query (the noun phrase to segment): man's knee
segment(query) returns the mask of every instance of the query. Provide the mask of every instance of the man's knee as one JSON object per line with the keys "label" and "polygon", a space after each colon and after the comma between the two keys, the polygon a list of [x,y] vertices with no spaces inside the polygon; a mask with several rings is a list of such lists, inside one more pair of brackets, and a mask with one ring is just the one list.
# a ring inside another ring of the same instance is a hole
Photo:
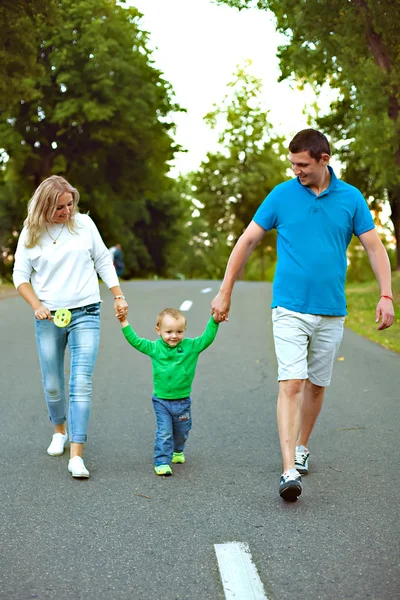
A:
{"label": "man's knee", "polygon": [[279,383],[279,391],[288,397],[295,397],[303,392],[305,384],[305,380],[301,379],[294,379],[290,380],[281,380]]}
{"label": "man's knee", "polygon": [[321,396],[319,395],[324,394],[325,388],[325,386],[318,385],[312,382],[308,379],[306,382],[306,386],[308,393],[309,393],[314,397]]}

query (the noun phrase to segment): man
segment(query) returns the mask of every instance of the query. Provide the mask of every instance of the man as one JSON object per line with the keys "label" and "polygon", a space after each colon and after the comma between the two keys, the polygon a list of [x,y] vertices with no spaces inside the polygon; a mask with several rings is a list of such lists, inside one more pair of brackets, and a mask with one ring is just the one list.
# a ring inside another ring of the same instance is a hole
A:
{"label": "man", "polygon": [[123,255],[122,251],[121,246],[118,242],[116,245],[109,248],[109,252],[111,257],[118,276],[119,277],[121,277],[124,271],[124,264]]}
{"label": "man", "polygon": [[377,234],[366,202],[358,189],[338,179],[329,164],[330,150],[328,141],[322,133],[311,128],[298,132],[289,145],[289,158],[296,178],[276,186],[259,207],[253,219],[236,244],[230,256],[221,288],[212,302],[212,313],[218,322],[227,320],[234,283],[255,248],[267,231],[276,228],[278,260],[273,285],[272,314],[275,351],[277,356],[279,389],[277,409],[278,429],[283,461],[283,473],[280,479],[279,492],[284,500],[295,501],[302,491],[301,474],[308,474],[308,441],[323,403],[325,388],[330,382],[334,360],[342,338],[346,308],[344,289],[347,265],[346,250],[354,233],[365,248],[375,275],[380,286],[380,296],[376,310],[376,321],[380,330],[390,327],[395,319],[392,300],[390,263],[385,249]]}
{"label": "man", "polygon": [[108,249],[112,260],[114,264],[114,257],[116,249],[116,246],[113,246]]}
{"label": "man", "polygon": [[123,255],[122,251],[121,246],[118,242],[115,246],[114,257],[114,261],[113,259],[114,264],[118,277],[122,276],[124,272],[124,264]]}

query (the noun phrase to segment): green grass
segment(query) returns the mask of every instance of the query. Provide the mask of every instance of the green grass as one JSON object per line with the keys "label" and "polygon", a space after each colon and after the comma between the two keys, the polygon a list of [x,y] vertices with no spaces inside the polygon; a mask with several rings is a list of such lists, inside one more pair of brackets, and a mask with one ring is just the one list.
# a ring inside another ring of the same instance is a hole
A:
{"label": "green grass", "polygon": [[375,311],[377,303],[379,299],[379,287],[376,281],[361,283],[348,283],[346,286],[346,292],[348,312],[346,319],[346,326],[361,335],[381,345],[390,350],[400,353],[400,272],[394,272],[392,275],[392,280],[395,314],[395,320],[393,326],[382,331],[378,331],[375,321]]}

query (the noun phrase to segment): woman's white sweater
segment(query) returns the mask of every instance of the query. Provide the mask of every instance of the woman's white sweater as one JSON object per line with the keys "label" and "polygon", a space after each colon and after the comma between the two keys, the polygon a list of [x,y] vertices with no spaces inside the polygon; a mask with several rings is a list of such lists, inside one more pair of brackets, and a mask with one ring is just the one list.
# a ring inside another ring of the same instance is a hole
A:
{"label": "woman's white sweater", "polygon": [[38,244],[32,248],[25,248],[26,227],[21,232],[16,250],[13,277],[14,284],[17,289],[22,283],[27,282],[31,284],[36,295],[43,305],[52,311],[61,308],[76,308],[101,301],[97,273],[109,288],[120,285],[108,250],[104,243],[94,222],[88,215],[77,213],[74,218],[78,230],[72,234],[67,227],[59,224],[48,225],[46,230],[42,233]]}

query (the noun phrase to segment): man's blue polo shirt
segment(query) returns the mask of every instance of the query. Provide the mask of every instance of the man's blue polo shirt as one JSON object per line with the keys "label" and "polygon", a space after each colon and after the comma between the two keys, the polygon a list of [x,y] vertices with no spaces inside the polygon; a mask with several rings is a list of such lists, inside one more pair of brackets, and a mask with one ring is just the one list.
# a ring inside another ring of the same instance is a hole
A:
{"label": "man's blue polo shirt", "polygon": [[331,176],[330,186],[318,196],[309,188],[301,184],[298,178],[283,183],[275,187],[259,207],[253,219],[259,225],[267,231],[275,228],[277,232],[277,250],[278,260],[273,285],[273,297],[271,307],[279,306],[301,313],[338,316],[347,315],[344,289],[347,266],[346,250],[352,238],[353,233],[358,236],[374,228],[373,220],[366,201],[358,189],[336,178],[332,168],[328,166]]}

